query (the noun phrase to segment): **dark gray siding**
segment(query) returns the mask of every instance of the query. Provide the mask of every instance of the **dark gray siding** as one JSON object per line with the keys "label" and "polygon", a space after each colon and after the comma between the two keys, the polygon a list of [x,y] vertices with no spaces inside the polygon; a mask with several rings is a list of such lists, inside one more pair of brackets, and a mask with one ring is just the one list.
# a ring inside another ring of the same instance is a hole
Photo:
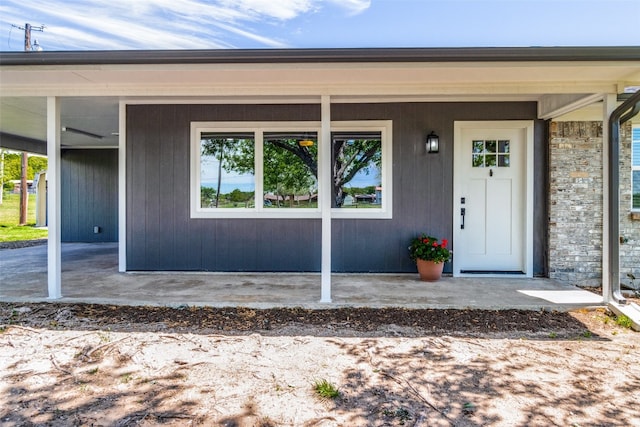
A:
{"label": "dark gray siding", "polygon": [[159,105],[151,106],[140,105],[127,107],[127,269],[132,270],[194,270],[217,271],[317,271],[320,267],[320,220],[189,219],[189,165],[190,121],[249,121],[320,120],[320,109],[318,105],[218,106],[195,105],[189,106]]}
{"label": "dark gray siding", "polygon": [[[320,267],[320,220],[189,219],[189,134],[191,121],[219,121],[320,120],[320,107],[315,105],[137,105],[127,108],[127,258],[128,270],[318,271]],[[333,271],[368,272],[412,272],[416,269],[407,254],[408,240],[416,233],[425,232],[452,240],[453,130],[455,120],[532,120],[536,118],[536,104],[531,102],[517,103],[424,103],[332,104],[332,120],[393,120],[393,220],[333,220]],[[543,122],[537,121],[535,131],[535,237],[534,275],[545,275],[546,227],[546,147]],[[440,154],[427,156],[424,152],[425,137],[432,130],[439,134],[441,143]]]}
{"label": "dark gray siding", "polygon": [[[115,242],[118,238],[118,197],[117,193],[118,171],[118,152],[114,149],[81,149],[77,150],[61,150],[61,241],[66,242]],[[100,233],[94,234],[94,226],[100,227]]]}
{"label": "dark gray siding", "polygon": [[[407,245],[411,237],[422,231],[452,241],[454,122],[476,120],[532,120],[536,118],[536,103],[394,103],[390,104],[338,104],[332,106],[332,120],[393,119],[393,219],[387,222],[382,220],[334,220],[332,228],[333,240],[332,264],[335,271],[386,271],[391,272],[404,271],[415,272],[415,265],[408,257]],[[536,177],[534,187],[535,222],[534,227],[534,275],[545,275],[544,254],[546,250],[546,188],[544,178],[546,174],[546,145],[544,137],[544,122],[536,121],[534,165]],[[440,136],[440,151],[437,155],[425,153],[426,135],[432,130]],[[450,271],[450,265],[446,265],[445,271]]]}

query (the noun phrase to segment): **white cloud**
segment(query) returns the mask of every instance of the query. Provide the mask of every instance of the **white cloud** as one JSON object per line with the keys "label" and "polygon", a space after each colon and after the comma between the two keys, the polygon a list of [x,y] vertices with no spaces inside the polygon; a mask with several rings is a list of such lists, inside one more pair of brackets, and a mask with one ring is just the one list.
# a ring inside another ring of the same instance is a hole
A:
{"label": "white cloud", "polygon": [[268,17],[283,20],[290,20],[313,9],[313,2],[309,0],[223,0],[220,2],[231,9],[249,11],[257,16]]}
{"label": "white cloud", "polygon": [[247,23],[261,21],[265,19],[288,19],[309,9],[309,0],[293,0],[277,1],[252,0],[207,2],[194,0],[70,0],[63,2],[43,2],[36,5],[24,5],[14,0],[6,0],[2,21],[9,19],[18,21],[16,25],[24,25],[18,15],[39,16],[48,24],[47,33],[41,37],[41,45],[47,48],[46,39],[58,45],[55,49],[68,50],[105,49],[167,49],[224,48],[234,47],[231,40],[247,40],[269,47],[284,47],[284,43],[253,30]]}
{"label": "white cloud", "polygon": [[354,15],[359,14],[363,12],[368,9],[371,5],[371,0],[327,0],[327,1],[347,10],[350,14]]}
{"label": "white cloud", "polygon": [[[0,23],[14,23],[22,26],[27,18],[34,25],[47,24],[46,33],[37,37],[45,50],[162,49],[230,48],[241,46],[288,47],[281,37],[270,35],[282,29],[281,25],[329,5],[337,6],[351,14],[360,13],[370,7],[370,0],[137,0],[56,0],[44,2],[36,2],[32,0],[2,0]],[[11,48],[22,47],[15,36],[16,41]]]}

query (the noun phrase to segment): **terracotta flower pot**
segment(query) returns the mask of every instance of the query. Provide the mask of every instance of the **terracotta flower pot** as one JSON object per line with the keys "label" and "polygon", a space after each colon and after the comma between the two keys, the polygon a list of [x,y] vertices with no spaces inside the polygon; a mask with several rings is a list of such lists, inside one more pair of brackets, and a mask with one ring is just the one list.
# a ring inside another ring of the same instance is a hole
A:
{"label": "terracotta flower pot", "polygon": [[444,265],[444,263],[436,263],[432,261],[417,259],[416,262],[418,270],[420,276],[420,280],[430,282],[438,281],[441,278]]}

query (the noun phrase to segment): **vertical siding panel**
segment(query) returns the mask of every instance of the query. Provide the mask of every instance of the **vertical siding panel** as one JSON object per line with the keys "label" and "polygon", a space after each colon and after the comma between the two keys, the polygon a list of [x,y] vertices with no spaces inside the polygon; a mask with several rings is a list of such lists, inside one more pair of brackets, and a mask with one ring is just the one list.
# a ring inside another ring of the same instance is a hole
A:
{"label": "vertical siding panel", "polygon": [[[177,126],[169,142],[172,158],[168,166],[172,178],[167,184],[167,194],[171,195],[171,200],[179,200],[179,203],[167,204],[171,210],[173,240],[174,244],[173,260],[176,269],[194,270],[199,268],[200,260],[195,256],[196,252],[191,248],[200,246],[199,236],[195,233],[192,239],[185,238],[189,233],[190,224],[189,199],[189,145],[189,129]],[[168,118],[171,122],[178,123],[188,122],[188,111],[184,109],[172,109]]]}
{"label": "vertical siding panel", "polygon": [[61,241],[71,241],[70,224],[70,217],[71,213],[70,208],[70,199],[68,192],[70,185],[69,179],[70,175],[70,165],[65,165],[65,157],[66,153],[63,149],[61,153],[61,161],[62,167],[60,168],[61,182],[61,213],[62,211],[61,220]]}
{"label": "vertical siding panel", "polygon": [[144,138],[150,130],[147,124],[148,120],[145,115],[145,110],[139,106],[127,106],[127,160],[126,164],[127,198],[127,269],[138,270],[150,269],[147,262],[146,237],[145,204],[144,200],[146,184],[145,168],[146,156],[145,146],[147,142]]}
{"label": "vertical siding panel", "polygon": [[[127,175],[128,255],[131,269],[196,269],[220,271],[318,271],[320,266],[320,220],[273,220],[189,219],[189,126],[191,121],[215,121],[320,120],[320,106],[313,105],[138,105],[128,107],[128,158]],[[393,120],[393,220],[333,220],[333,263],[335,271],[416,271],[407,254],[408,239],[416,233],[424,231],[451,240],[453,228],[453,121],[458,120],[481,120],[536,119],[536,103],[392,103],[388,104],[333,104],[332,111],[333,120]],[[431,129],[441,136],[440,154],[428,155],[424,152],[424,139]],[[540,256],[546,248],[544,242],[536,242],[536,270],[540,265]],[[538,220],[535,233],[546,234],[546,222]],[[536,197],[544,195],[543,183],[536,181]],[[545,166],[539,162],[540,153],[536,150],[536,170]],[[536,216],[542,213],[536,202]]]}
{"label": "vertical siding panel", "polygon": [[[142,200],[145,219],[145,241],[149,266],[152,269],[159,269],[165,267],[160,261],[161,250],[167,246],[167,242],[162,240],[165,234],[165,230],[161,228],[161,207],[160,199],[165,197],[164,189],[160,180],[161,167],[160,158],[162,154],[160,150],[160,142],[162,138],[162,134],[157,134],[152,138],[145,138],[145,166],[146,172],[143,178],[145,180],[144,197]],[[159,118],[156,115],[154,122]],[[151,130],[150,125],[147,129]]]}
{"label": "vertical siding panel", "polygon": [[[105,150],[63,150],[61,154],[61,173],[62,187],[61,198],[62,220],[61,224],[62,232],[62,241],[69,242],[79,242],[117,241],[117,150],[103,149]],[[93,225],[101,226],[101,233],[93,234]]]}

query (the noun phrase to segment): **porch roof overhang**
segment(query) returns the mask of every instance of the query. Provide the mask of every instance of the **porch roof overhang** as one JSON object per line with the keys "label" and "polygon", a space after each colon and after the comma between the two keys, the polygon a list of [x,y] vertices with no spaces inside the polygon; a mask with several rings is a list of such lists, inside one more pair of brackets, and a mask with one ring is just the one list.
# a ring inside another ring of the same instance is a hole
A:
{"label": "porch roof overhang", "polygon": [[99,140],[65,133],[62,138],[63,145],[117,146],[117,138],[110,137],[117,129],[118,102],[267,103],[319,103],[321,96],[330,96],[332,103],[368,102],[538,101],[540,118],[548,119],[592,102],[603,94],[622,93],[625,87],[640,85],[640,47],[537,47],[533,48],[431,48],[235,50],[42,52],[0,52],[0,133],[45,141],[46,96],[62,97],[61,116],[62,126],[77,127],[105,137]]}
{"label": "porch roof overhang", "polygon": [[0,79],[3,96],[287,96],[328,95],[341,97],[384,96],[442,97],[461,96],[512,96],[531,99],[550,94],[615,93],[626,85],[640,82],[640,48],[625,47],[621,48],[437,49],[344,49],[173,51],[56,52],[4,53],[0,55]]}

